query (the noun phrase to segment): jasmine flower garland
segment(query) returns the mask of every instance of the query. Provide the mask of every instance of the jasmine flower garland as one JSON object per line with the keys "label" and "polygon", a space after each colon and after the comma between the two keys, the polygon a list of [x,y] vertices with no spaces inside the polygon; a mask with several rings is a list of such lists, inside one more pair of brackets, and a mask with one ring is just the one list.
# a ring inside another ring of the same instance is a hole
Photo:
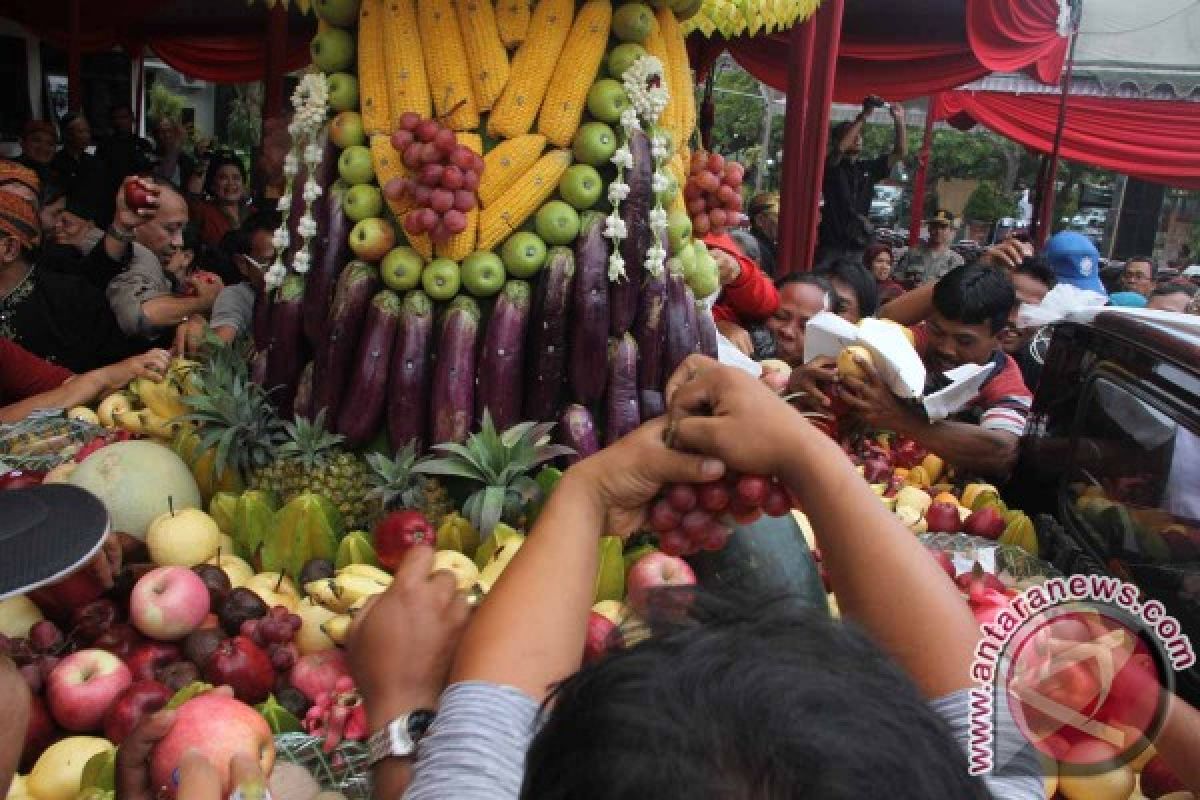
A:
{"label": "jasmine flower garland", "polygon": [[[293,144],[284,161],[285,189],[278,202],[278,208],[282,213],[282,224],[272,237],[277,257],[264,277],[268,290],[280,287],[289,270],[284,261],[284,254],[292,244],[288,229],[294,192],[301,191],[301,217],[295,229],[301,240],[292,258],[291,267],[299,274],[306,274],[311,264],[309,241],[316,236],[318,227],[311,213],[311,207],[323,192],[315,177],[323,156],[322,146],[317,140],[328,113],[328,86],[324,73],[310,72],[302,78],[291,99],[295,112],[288,128]],[[296,187],[295,179],[299,174],[302,159],[306,170],[306,178],[303,187]]]}

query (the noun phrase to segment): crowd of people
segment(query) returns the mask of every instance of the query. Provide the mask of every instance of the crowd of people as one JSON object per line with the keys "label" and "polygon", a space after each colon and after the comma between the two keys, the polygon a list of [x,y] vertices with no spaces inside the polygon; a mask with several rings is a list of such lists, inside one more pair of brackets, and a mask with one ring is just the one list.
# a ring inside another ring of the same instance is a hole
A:
{"label": "crowd of people", "polygon": [[[842,797],[1043,797],[1037,756],[1007,718],[997,728],[998,769],[980,780],[967,772],[969,668],[980,630],[956,588],[915,537],[878,500],[838,447],[794,409],[828,409],[835,381],[848,410],[873,427],[898,432],[970,473],[1003,481],[1015,463],[1045,353],[1045,332],[1017,327],[1020,305],[1037,305],[1059,283],[1105,295],[1114,303],[1182,314],[1195,308],[1195,284],[1158,281],[1152,259],[1129,259],[1117,287],[1103,285],[1096,246],[1078,233],[1057,233],[1040,255],[1019,238],[1008,239],[968,264],[952,247],[955,217],[942,209],[928,218],[929,242],[901,253],[874,241],[865,220],[871,185],[906,156],[902,110],[892,107],[897,136],[891,154],[861,159],[863,126],[873,101],[858,118],[835,129],[826,179],[820,251],[813,265],[782,264],[776,249],[779,199],[763,194],[747,203],[748,229],[704,238],[718,264],[722,288],[712,312],[724,339],[754,360],[780,359],[792,367],[787,402],[745,372],[693,355],[674,374],[667,391],[668,413],[569,470],[496,587],[472,614],[448,573],[429,574],[432,553],[414,547],[390,587],[357,615],[348,650],[373,731],[419,712],[437,712],[414,757],[384,759],[374,771],[379,798]],[[19,160],[0,162],[0,422],[19,419],[36,408],[84,403],[136,376],[162,375],[170,352],[188,351],[209,331],[229,342],[250,331],[280,220],[273,204],[252,198],[245,164],[234,156],[185,151],[178,122],[156,120],[153,144],[135,135],[128,107],[111,113],[112,133],[91,153],[91,130],[82,116],[26,126]],[[654,635],[587,668],[580,664],[597,563],[597,537],[633,531],[664,484],[713,480],[728,469],[778,477],[792,493],[812,524],[847,627],[799,607],[792,598],[661,594],[646,619]],[[821,311],[856,322],[871,316],[908,326],[935,390],[945,371],[971,363],[991,370],[965,411],[932,424],[916,405],[898,399],[868,363],[861,377],[840,377],[830,359],[804,360],[806,326]],[[145,721],[119,751],[117,800],[151,797],[143,759],[171,725],[171,711]],[[1158,748],[1189,785],[1200,786],[1194,752],[1200,731],[1195,712],[1176,701]],[[184,800],[219,800],[209,764],[188,756],[176,795]],[[0,658],[0,696],[10,710],[4,728],[23,726],[24,681]],[[20,735],[0,735],[0,789],[7,785]],[[150,197],[146,207],[129,206],[129,185]],[[234,773],[254,776],[254,765],[238,764]]]}

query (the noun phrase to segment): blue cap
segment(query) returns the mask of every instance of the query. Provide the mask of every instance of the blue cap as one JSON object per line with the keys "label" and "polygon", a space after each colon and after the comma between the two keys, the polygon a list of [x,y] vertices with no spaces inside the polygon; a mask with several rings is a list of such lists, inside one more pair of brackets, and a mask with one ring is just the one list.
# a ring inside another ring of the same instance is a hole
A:
{"label": "blue cap", "polygon": [[1146,297],[1140,293],[1127,291],[1110,294],[1110,302],[1112,306],[1134,308],[1143,308],[1147,305],[1148,301]]}
{"label": "blue cap", "polygon": [[1052,236],[1046,246],[1044,255],[1060,283],[1066,283],[1081,289],[1108,295],[1099,277],[1100,257],[1098,250],[1090,239],[1078,233],[1067,231],[1063,231]]}

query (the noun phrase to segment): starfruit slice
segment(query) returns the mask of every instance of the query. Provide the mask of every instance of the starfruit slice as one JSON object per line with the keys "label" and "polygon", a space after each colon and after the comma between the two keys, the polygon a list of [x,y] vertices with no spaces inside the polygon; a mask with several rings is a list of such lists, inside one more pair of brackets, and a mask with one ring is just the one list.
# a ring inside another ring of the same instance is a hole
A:
{"label": "starfruit slice", "polygon": [[340,540],[334,561],[335,569],[342,569],[353,564],[362,564],[376,567],[380,566],[377,555],[371,542],[370,535],[364,531],[352,531]]}
{"label": "starfruit slice", "polygon": [[480,538],[478,533],[466,518],[455,512],[445,516],[437,531],[436,544],[436,550],[455,550],[469,557],[473,557],[480,545]]}
{"label": "starfruit slice", "polygon": [[235,528],[236,512],[239,496],[231,492],[216,492],[209,503],[209,514],[217,524],[222,533],[233,536]]}
{"label": "starfruit slice", "polygon": [[599,565],[595,587],[594,603],[608,600],[619,601],[623,599],[625,592],[625,565],[623,557],[623,543],[619,536],[604,536],[599,539]]}
{"label": "starfruit slice", "polygon": [[250,490],[240,496],[235,510],[233,539],[238,550],[238,555],[253,564],[263,544],[274,525],[274,519],[278,504],[276,497],[270,491]]}
{"label": "starfruit slice", "polygon": [[262,546],[262,570],[284,572],[297,581],[306,561],[314,558],[335,559],[342,530],[341,516],[328,500],[314,493],[305,492],[293,498],[275,516],[275,523]]}

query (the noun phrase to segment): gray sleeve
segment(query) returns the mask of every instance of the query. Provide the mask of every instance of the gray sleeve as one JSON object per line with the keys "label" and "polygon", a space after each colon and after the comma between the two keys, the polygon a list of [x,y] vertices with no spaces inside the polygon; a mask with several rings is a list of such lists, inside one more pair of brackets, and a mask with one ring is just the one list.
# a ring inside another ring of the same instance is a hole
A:
{"label": "gray sleeve", "polygon": [[127,336],[152,335],[155,331],[142,314],[141,305],[151,299],[170,294],[171,285],[157,259],[150,251],[135,242],[132,251],[132,257],[126,269],[112,278],[106,289],[106,297],[121,329]]}
{"label": "gray sleeve", "polygon": [[522,786],[526,752],[536,730],[539,707],[532,699],[515,688],[479,682],[465,682],[449,686],[442,695],[436,720],[420,743],[412,779],[402,800],[516,800]]}
{"label": "gray sleeve", "polygon": [[[993,740],[992,751],[994,763],[992,772],[984,776],[984,782],[995,800],[1045,800],[1045,785],[1038,756],[1032,745],[1026,740],[1007,709],[1007,703],[997,704],[993,725]],[[955,739],[970,757],[970,690],[962,690],[933,700],[929,705],[948,725]]]}
{"label": "gray sleeve", "polygon": [[255,298],[253,290],[249,284],[243,283],[223,288],[214,303],[210,320],[210,328],[233,327],[239,335],[246,333],[252,325]]}

